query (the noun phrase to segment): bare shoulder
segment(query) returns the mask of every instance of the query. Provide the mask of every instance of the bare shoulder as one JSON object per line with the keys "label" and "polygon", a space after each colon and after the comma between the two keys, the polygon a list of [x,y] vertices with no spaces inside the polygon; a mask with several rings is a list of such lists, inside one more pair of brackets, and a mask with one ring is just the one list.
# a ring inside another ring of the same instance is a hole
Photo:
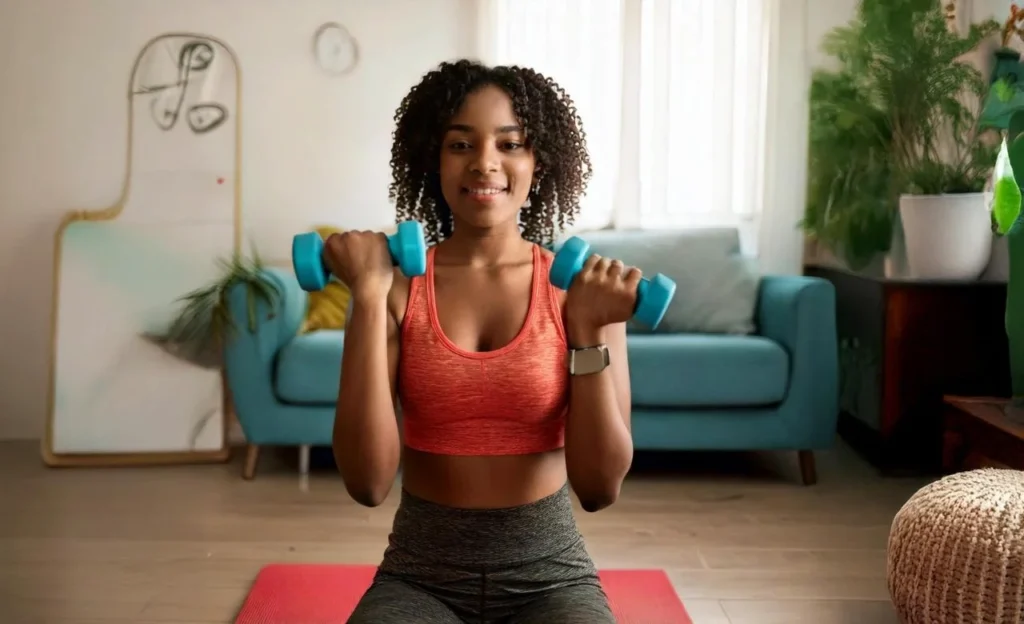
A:
{"label": "bare shoulder", "polygon": [[[541,255],[544,259],[547,267],[550,267],[555,255],[552,251],[542,246],[538,245]],[[564,311],[564,306],[567,296],[567,292],[555,287],[552,288],[558,304]],[[544,275],[545,281],[550,282],[547,271]]]}

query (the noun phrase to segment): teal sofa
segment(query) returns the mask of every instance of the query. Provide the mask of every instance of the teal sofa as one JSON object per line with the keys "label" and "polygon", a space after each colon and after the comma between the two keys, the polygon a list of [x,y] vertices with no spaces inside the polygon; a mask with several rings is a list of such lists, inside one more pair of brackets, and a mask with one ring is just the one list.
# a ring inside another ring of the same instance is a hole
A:
{"label": "teal sofa", "polygon": [[[632,429],[636,450],[797,450],[803,479],[807,485],[816,481],[813,451],[831,447],[835,439],[838,408],[838,366],[834,289],[828,281],[812,277],[775,275],[736,278],[702,261],[698,263],[713,274],[706,280],[715,291],[686,274],[672,275],[680,285],[676,297],[683,307],[688,292],[749,292],[749,327],[731,334],[687,330],[686,320],[667,314],[665,324],[678,326],[652,332],[632,327],[627,338],[632,394]],[[227,302],[241,329],[226,347],[226,375],[236,413],[249,446],[244,476],[252,478],[261,445],[301,447],[304,467],[308,464],[308,447],[330,445],[343,346],[343,331],[319,331],[298,335],[306,310],[306,296],[290,271],[269,268],[264,275],[278,287],[281,299],[271,308],[260,304],[256,331],[246,331],[246,294],[241,286],[230,292]],[[696,303],[714,299],[707,293]],[[700,245],[686,245],[701,254]],[[629,257],[628,250],[616,250]]]}

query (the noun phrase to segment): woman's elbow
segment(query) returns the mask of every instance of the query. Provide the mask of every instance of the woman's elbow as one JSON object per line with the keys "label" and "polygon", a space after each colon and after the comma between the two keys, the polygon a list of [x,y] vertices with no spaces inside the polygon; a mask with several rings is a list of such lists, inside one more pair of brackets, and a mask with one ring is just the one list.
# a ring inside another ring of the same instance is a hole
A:
{"label": "woman's elbow", "polygon": [[589,513],[593,513],[609,507],[617,501],[620,491],[620,484],[608,484],[596,487],[592,486],[581,491],[576,492],[583,510]]}
{"label": "woman's elbow", "polygon": [[335,451],[335,459],[346,490],[350,497],[359,504],[368,507],[376,507],[383,503],[389,494],[392,487],[397,470],[390,470],[382,466],[368,465],[363,462],[354,462]]}
{"label": "woman's elbow", "polygon": [[339,463],[341,475],[347,492],[352,499],[359,504],[366,507],[376,507],[382,504],[389,494],[394,480],[387,478],[387,473],[383,471],[377,472],[368,472],[363,469],[347,466],[348,470]]}
{"label": "woman's elbow", "polygon": [[347,494],[357,503],[366,507],[377,507],[385,501],[390,491],[390,486],[386,487],[375,487],[362,484],[356,484],[346,481],[345,483]]}
{"label": "woman's elbow", "polygon": [[618,471],[606,473],[590,470],[588,471],[570,471],[570,483],[579,500],[584,512],[596,512],[611,506],[618,500],[625,474]]}

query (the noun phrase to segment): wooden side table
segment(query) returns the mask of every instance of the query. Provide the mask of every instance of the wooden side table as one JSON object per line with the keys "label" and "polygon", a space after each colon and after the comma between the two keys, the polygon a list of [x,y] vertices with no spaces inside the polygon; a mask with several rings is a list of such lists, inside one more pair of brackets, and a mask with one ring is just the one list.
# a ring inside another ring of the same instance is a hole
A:
{"label": "wooden side table", "polygon": [[1024,423],[1011,421],[1006,414],[1007,400],[995,398],[978,398],[946,396],[944,400],[945,409],[943,445],[943,469],[949,473],[986,467],[1007,468],[1024,470]]}
{"label": "wooden side table", "polygon": [[804,273],[828,279],[836,288],[841,383],[838,434],[885,474],[932,474],[942,471],[942,428],[943,395],[976,396],[1010,395],[1007,339],[1004,327],[1006,284],[977,281],[937,281],[897,279],[861,274],[834,267],[807,265]]}

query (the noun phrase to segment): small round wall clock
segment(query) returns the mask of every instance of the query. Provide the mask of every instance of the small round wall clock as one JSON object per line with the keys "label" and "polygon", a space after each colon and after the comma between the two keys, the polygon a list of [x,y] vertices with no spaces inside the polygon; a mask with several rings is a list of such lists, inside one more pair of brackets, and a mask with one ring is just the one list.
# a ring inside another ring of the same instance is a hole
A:
{"label": "small round wall clock", "polygon": [[338,23],[330,22],[321,26],[316,32],[314,39],[314,54],[317,64],[325,71],[331,74],[340,75],[348,73],[358,64],[359,54],[357,43],[345,27]]}

